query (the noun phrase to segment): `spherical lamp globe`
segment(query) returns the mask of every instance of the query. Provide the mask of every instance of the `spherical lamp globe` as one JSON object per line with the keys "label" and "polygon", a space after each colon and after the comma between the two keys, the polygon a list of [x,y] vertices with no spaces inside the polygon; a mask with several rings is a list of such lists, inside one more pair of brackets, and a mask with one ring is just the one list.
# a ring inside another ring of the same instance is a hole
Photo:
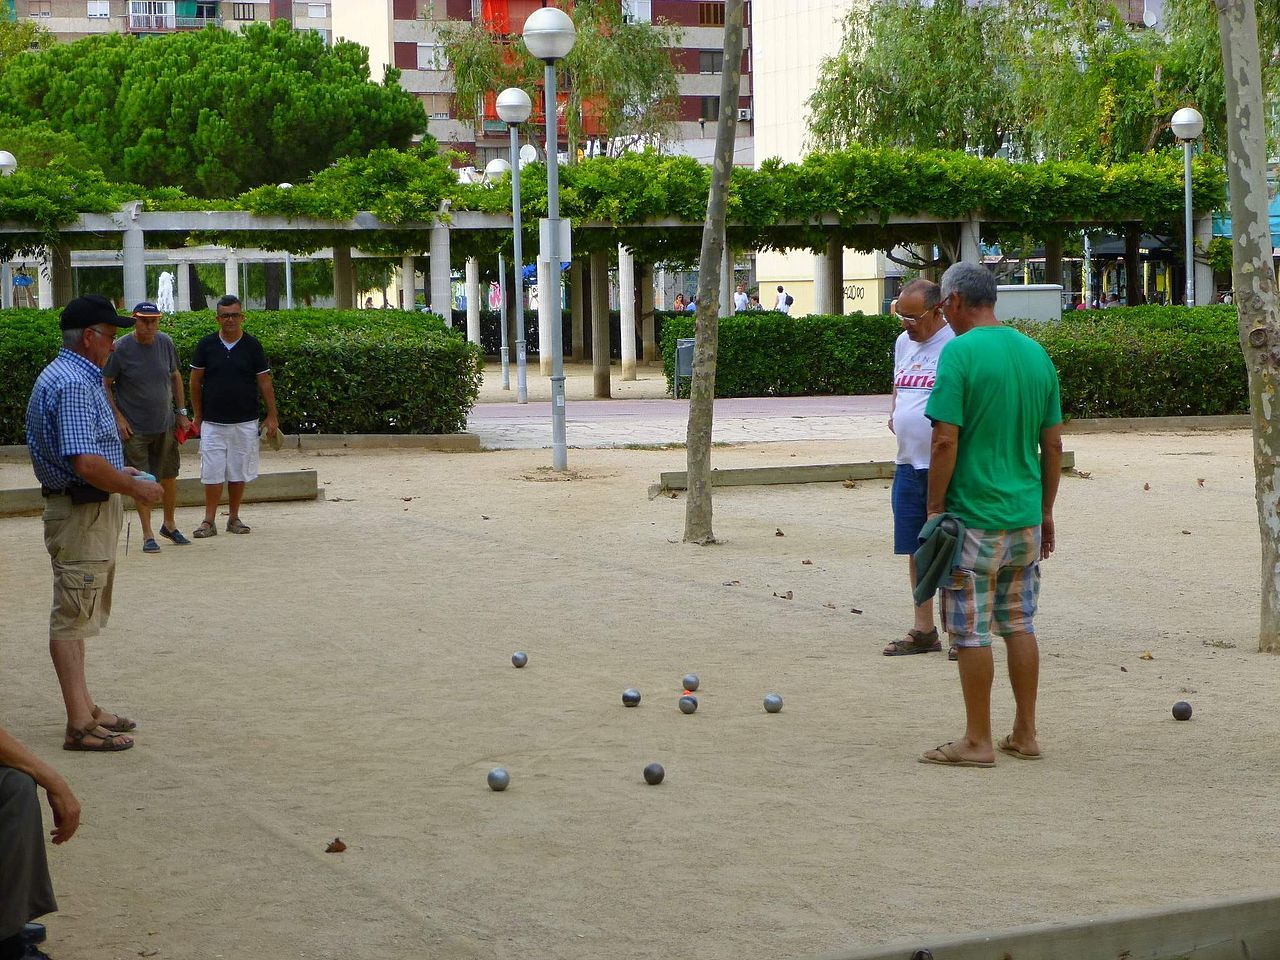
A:
{"label": "spherical lamp globe", "polygon": [[1194,107],[1184,107],[1175,112],[1171,120],[1171,126],[1176,137],[1180,140],[1186,141],[1193,140],[1199,137],[1203,131],[1204,123],[1202,115]]}
{"label": "spherical lamp globe", "polygon": [[526,20],[523,30],[523,38],[531,54],[541,60],[548,62],[563,59],[573,47],[576,37],[576,30],[570,16],[562,10],[554,7],[545,7],[535,11]]}
{"label": "spherical lamp globe", "polygon": [[16,171],[18,164],[16,157],[11,153],[4,150],[0,150],[0,176],[10,176]]}
{"label": "spherical lamp globe", "polygon": [[532,104],[529,96],[522,88],[512,87],[503,90],[496,98],[496,107],[499,118],[505,123],[512,125],[526,122],[530,117],[532,110]]}
{"label": "spherical lamp globe", "polygon": [[485,180],[496,180],[500,178],[511,171],[511,166],[508,160],[500,158],[495,158],[487,162],[484,173]]}

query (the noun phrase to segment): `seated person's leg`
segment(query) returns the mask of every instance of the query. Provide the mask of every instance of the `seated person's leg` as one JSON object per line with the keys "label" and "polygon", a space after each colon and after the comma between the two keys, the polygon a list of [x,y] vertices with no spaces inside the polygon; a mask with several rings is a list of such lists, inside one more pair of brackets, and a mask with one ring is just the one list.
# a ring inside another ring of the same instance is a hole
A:
{"label": "seated person's leg", "polygon": [[26,774],[8,767],[0,766],[0,960],[22,957],[25,947],[22,934],[26,922],[57,909],[48,870],[40,801],[34,780]]}

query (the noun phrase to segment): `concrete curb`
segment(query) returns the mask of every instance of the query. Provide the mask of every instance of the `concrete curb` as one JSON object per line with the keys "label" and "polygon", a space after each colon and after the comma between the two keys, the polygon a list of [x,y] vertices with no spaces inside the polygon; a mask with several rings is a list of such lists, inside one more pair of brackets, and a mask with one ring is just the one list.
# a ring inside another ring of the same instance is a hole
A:
{"label": "concrete curb", "polygon": [[1193,901],[1166,907],[1136,909],[1101,918],[1031,925],[993,933],[981,933],[930,941],[923,939],[892,946],[825,954],[822,960],[1009,960],[1013,958],[1034,958],[1038,960],[1115,960],[1119,958],[1150,960],[1234,960],[1280,956],[1280,896],[1273,894]]}
{"label": "concrete curb", "polygon": [[1252,428],[1252,417],[1248,415],[1216,415],[1212,416],[1195,416],[1073,419],[1064,423],[1064,433],[1080,434],[1118,432],[1176,432],[1248,429]]}
{"label": "concrete curb", "polygon": [[[842,482],[846,480],[891,479],[895,474],[897,465],[891,460],[852,463],[712,469],[712,485],[716,487],[791,484],[821,482]],[[657,484],[650,487],[651,498],[661,492],[687,489],[687,471],[671,471],[661,473]],[[1064,451],[1062,465],[1064,471],[1075,467],[1075,455],[1073,451]]]}
{"label": "concrete curb", "polygon": [[[317,472],[313,470],[297,470],[293,471],[262,474],[255,480],[246,485],[244,501],[250,503],[261,502],[324,499],[324,490],[319,486]],[[37,514],[42,512],[44,503],[39,487],[0,490],[0,517]],[[204,506],[204,488],[197,476],[177,480],[177,505],[181,507]],[[228,502],[225,487],[221,503]]]}
{"label": "concrete curb", "polygon": [[[283,450],[309,450],[354,449],[362,450],[405,449],[435,452],[480,452],[482,448],[479,437],[470,433],[440,435],[368,434],[325,434],[283,435]],[[0,446],[0,463],[28,462],[29,458],[26,444]],[[181,453],[185,455],[199,455],[199,439],[191,439],[181,446]],[[272,451],[264,448],[263,455],[268,457]]]}

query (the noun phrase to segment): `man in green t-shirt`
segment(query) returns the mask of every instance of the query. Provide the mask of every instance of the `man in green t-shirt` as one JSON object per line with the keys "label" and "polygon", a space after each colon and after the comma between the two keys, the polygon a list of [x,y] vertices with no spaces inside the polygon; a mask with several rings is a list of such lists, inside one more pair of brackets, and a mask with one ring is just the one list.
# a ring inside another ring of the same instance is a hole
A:
{"label": "man in green t-shirt", "polygon": [[958,766],[995,766],[990,703],[994,672],[991,633],[1004,637],[1016,709],[1012,732],[997,744],[1001,752],[1024,759],[1040,759],[1035,720],[1039,658],[1033,623],[1040,585],[1039,561],[1048,557],[1055,548],[1053,510],[1061,469],[1061,415],[1058,376],[1047,354],[1037,342],[997,321],[994,310],[998,290],[992,272],[975,263],[954,263],[941,280],[942,309],[956,336],[941,353],[934,388],[924,412],[933,423],[928,501],[929,516],[949,511],[963,523],[965,532],[951,576],[940,588],[943,624],[957,650],[966,715],[965,737],[924,753],[921,762]]}

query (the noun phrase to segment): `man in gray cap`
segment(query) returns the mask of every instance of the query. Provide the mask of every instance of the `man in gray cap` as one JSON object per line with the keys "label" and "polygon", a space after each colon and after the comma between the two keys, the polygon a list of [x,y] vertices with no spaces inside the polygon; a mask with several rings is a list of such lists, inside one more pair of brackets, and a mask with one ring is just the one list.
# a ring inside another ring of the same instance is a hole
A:
{"label": "man in gray cap", "polygon": [[[174,432],[175,425],[184,432],[190,429],[183,382],[173,340],[158,329],[162,314],[155,304],[143,301],[135,306],[132,314],[135,324],[133,332],[117,341],[103,371],[103,379],[124,449],[127,464],[156,476],[163,489],[163,520],[159,534],[177,545],[187,545],[191,542],[178,530],[175,519],[176,483],[180,465],[178,442]],[[150,504],[136,503],[143,537],[143,552],[150,554],[161,552],[152,528]]]}
{"label": "man in gray cap", "polygon": [[53,601],[50,617],[50,651],[68,715],[64,749],[107,752],[129,749],[135,741],[124,733],[137,727],[131,719],[99,709],[90,695],[85,675],[85,640],[98,634],[110,614],[118,534],[122,523],[121,493],[148,504],[161,499],[163,489],[150,476],[125,465],[122,445],[102,381],[102,370],[113,350],[116,330],[133,326],[133,318],[119,316],[108,298],[92,294],[73,299],[61,313],[62,349],[36,380],[26,413],[26,440],[35,473],[42,486],[44,538],[53,571]]}

